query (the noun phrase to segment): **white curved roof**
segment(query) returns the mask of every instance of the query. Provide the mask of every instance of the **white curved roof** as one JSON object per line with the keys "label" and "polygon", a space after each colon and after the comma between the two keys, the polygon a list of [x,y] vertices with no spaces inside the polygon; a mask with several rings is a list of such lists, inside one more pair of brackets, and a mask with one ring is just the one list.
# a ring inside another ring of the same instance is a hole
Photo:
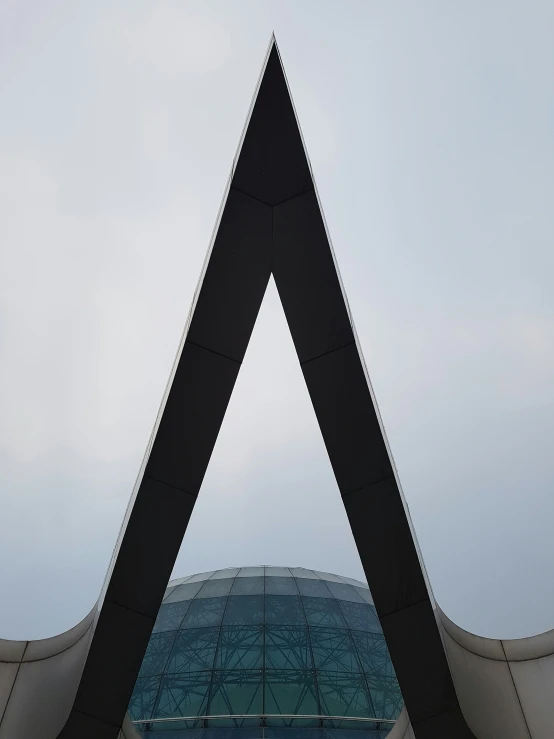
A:
{"label": "white curved roof", "polygon": [[[504,640],[487,638],[472,634],[455,624],[437,606],[436,613],[457,695],[465,719],[476,739],[551,739],[554,735],[554,630],[526,638]],[[411,739],[414,735],[407,716],[404,711],[388,739]]]}

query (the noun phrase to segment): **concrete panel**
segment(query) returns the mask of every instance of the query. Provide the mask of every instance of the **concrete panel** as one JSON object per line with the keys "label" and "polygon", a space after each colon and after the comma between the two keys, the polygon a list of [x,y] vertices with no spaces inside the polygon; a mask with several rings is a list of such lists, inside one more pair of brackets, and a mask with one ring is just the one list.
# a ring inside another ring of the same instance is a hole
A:
{"label": "concrete panel", "polygon": [[456,643],[448,633],[444,632],[444,639],[455,687],[463,714],[469,727],[478,739],[529,739],[530,735],[521,709],[508,664],[504,661],[491,660],[472,653]]}
{"label": "concrete panel", "polygon": [[50,638],[32,641],[29,642],[22,659],[23,662],[28,662],[47,659],[70,648],[86,635],[92,625],[97,612],[96,604],[91,611],[81,622],[71,629],[63,633]]}
{"label": "concrete panel", "polygon": [[451,621],[437,605],[436,610],[439,622],[444,630],[453,638],[453,640],[465,649],[482,657],[494,660],[505,661],[506,657],[503,647],[503,643],[499,640],[482,637],[472,634],[462,629]]}
{"label": "concrete panel", "polygon": [[1,730],[2,721],[19,668],[19,663],[8,663],[0,662],[0,728]]}
{"label": "concrete panel", "polygon": [[510,668],[525,719],[533,739],[552,739],[554,732],[554,656],[542,657],[544,658],[515,662],[510,662]]}
{"label": "concrete panel", "polygon": [[49,739],[55,737],[64,725],[73,703],[85,660],[91,631],[90,626],[88,631],[75,643],[63,651],[51,657],[21,664],[0,725],[0,739],[29,739],[29,737],[44,737]]}
{"label": "concrete panel", "polygon": [[510,640],[503,640],[502,644],[506,657],[509,661],[530,660],[549,656],[554,654],[554,629],[544,633],[525,638]]}
{"label": "concrete panel", "polygon": [[0,662],[20,662],[29,643],[30,642],[25,641],[5,640],[0,638]]}

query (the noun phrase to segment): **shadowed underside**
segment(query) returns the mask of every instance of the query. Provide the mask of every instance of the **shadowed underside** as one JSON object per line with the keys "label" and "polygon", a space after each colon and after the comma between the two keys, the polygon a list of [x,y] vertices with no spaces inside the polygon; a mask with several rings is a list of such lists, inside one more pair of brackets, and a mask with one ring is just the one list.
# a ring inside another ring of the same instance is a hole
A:
{"label": "shadowed underside", "polygon": [[300,363],[396,671],[412,726],[418,739],[459,739],[472,737],[460,711],[420,561],[337,272],[277,49],[273,41],[233,175],[217,232],[167,393],[118,545],[74,706],[59,739],[117,739],[159,606],[200,488],[252,331],[271,273],[275,280]]}

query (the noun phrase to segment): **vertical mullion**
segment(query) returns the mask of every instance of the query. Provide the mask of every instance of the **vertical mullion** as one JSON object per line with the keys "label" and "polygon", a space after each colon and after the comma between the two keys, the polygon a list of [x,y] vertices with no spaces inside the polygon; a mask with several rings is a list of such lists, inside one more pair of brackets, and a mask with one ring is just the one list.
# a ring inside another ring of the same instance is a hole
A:
{"label": "vertical mullion", "polygon": [[306,631],[312,664],[312,671],[314,682],[314,686],[316,693],[317,706],[319,716],[323,715],[321,706],[319,689],[319,685],[317,677],[317,671],[312,647],[310,626],[308,622],[303,602],[303,598],[299,589],[296,576],[291,572],[297,589],[305,619],[306,627]]}
{"label": "vertical mullion", "polygon": [[381,718],[376,715],[375,708],[373,704],[373,698],[369,686],[366,673],[362,666],[362,662],[354,639],[353,640],[352,631],[345,614],[341,606],[341,601],[337,598],[338,605],[347,627],[348,634],[356,655],[357,660],[360,668],[360,673],[363,677],[363,682],[366,688],[368,696],[369,704],[375,718]]}
{"label": "vertical mullion", "polygon": [[[263,594],[263,606],[262,629],[262,642],[263,646],[262,661],[262,714],[266,714],[266,631],[267,627],[266,614],[266,568],[264,565]],[[265,720],[261,720],[262,732],[263,737],[265,734]]]}
{"label": "vertical mullion", "polygon": [[[159,704],[160,695],[162,683],[165,677],[165,669],[167,666],[173,650],[177,639],[182,629],[182,625],[194,598],[191,598],[189,603],[179,623],[179,625],[175,631],[175,635],[170,649],[168,653],[168,657],[160,674],[160,679],[156,696],[154,700],[152,712],[152,717],[155,718],[155,714]],[[163,605],[163,600],[160,607],[160,609]],[[149,639],[152,639],[152,633]],[[156,632],[160,634],[164,632]]]}
{"label": "vertical mullion", "polygon": [[208,699],[206,707],[206,715],[210,715],[211,700],[212,696],[214,675],[216,668],[215,668],[221,643],[221,636],[224,625],[224,620],[229,598],[231,597],[231,593],[237,576],[240,571],[240,568],[233,579],[231,587],[227,596],[221,596],[226,598],[225,605],[220,623],[218,636],[210,678],[210,683],[208,691]]}

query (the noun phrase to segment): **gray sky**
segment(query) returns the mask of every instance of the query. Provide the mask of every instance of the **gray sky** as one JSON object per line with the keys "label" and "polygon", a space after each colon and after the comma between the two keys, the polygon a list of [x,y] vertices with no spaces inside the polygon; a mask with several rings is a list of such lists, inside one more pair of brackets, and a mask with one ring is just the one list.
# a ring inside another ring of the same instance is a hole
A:
{"label": "gray sky", "polygon": [[[524,636],[554,627],[554,453],[554,263],[552,210],[554,189],[554,6],[550,0],[286,1],[95,0],[1,0],[0,5],[0,491],[0,636],[10,638],[46,637],[70,627],[86,613],[96,599],[173,360],[271,31],[275,30],[353,314],[437,600],[451,618],[465,628],[487,636]],[[359,577],[363,575],[274,286],[270,286],[174,573],[181,575],[217,567],[258,563],[300,565]]]}

